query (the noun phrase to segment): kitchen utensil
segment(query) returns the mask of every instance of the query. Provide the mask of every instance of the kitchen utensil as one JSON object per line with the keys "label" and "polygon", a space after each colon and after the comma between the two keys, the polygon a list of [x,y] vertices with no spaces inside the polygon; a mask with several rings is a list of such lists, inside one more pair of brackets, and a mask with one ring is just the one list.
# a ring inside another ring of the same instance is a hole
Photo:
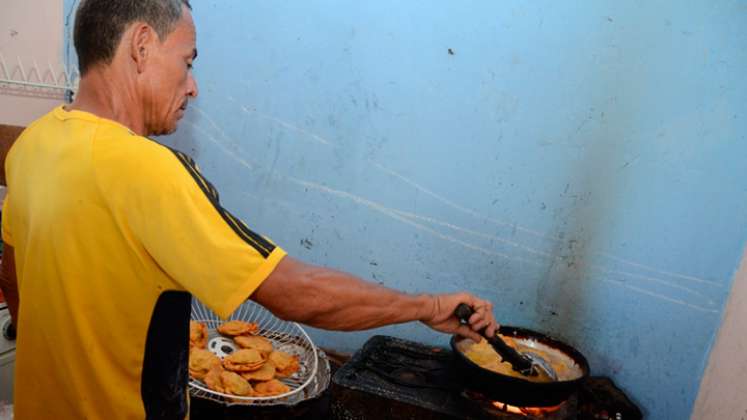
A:
{"label": "kitchen utensil", "polygon": [[589,375],[589,366],[584,356],[574,348],[560,341],[538,332],[527,329],[502,325],[499,330],[499,334],[548,355],[549,360],[558,376],[557,381],[545,382],[532,382],[530,377],[516,377],[499,373],[483,368],[468,358],[464,353],[474,342],[470,339],[454,335],[449,342],[453,350],[456,369],[466,390],[476,391],[488,399],[522,407],[544,407],[558,405],[567,399]]}
{"label": "kitchen utensil", "polygon": [[[500,355],[502,359],[510,364],[513,370],[518,372],[525,376],[545,376],[551,380],[557,380],[557,375],[548,362],[539,355],[531,352],[520,353],[509,345],[496,334],[489,337],[484,329],[481,333],[496,352]],[[468,320],[474,312],[472,308],[462,302],[455,310],[455,314],[462,324],[468,324]]]}

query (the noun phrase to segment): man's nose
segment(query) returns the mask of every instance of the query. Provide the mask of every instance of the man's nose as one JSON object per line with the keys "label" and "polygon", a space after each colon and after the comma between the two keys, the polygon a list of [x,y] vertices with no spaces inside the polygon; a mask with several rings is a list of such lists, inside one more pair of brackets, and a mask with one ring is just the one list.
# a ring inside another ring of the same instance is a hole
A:
{"label": "man's nose", "polygon": [[188,86],[187,95],[195,99],[198,95],[198,88],[196,80],[190,71],[188,78]]}

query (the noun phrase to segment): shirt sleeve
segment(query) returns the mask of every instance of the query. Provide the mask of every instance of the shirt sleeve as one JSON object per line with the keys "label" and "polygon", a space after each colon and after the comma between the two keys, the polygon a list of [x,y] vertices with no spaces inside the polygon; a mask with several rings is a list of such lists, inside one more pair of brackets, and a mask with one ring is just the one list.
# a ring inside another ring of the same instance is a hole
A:
{"label": "shirt sleeve", "polygon": [[6,196],[5,196],[2,208],[2,239],[3,243],[13,247],[13,239],[11,227],[12,217],[10,213],[10,197],[6,189]]}
{"label": "shirt sleeve", "polygon": [[109,169],[110,176],[120,176],[119,187],[104,194],[122,193],[115,208],[122,213],[127,226],[147,252],[178,286],[188,291],[221,317],[226,318],[244,302],[271,273],[286,254],[283,250],[264,237],[253,232],[244,223],[221,206],[215,188],[205,180],[191,159],[182,153],[154,144],[156,151],[127,164],[123,173],[113,174]]}

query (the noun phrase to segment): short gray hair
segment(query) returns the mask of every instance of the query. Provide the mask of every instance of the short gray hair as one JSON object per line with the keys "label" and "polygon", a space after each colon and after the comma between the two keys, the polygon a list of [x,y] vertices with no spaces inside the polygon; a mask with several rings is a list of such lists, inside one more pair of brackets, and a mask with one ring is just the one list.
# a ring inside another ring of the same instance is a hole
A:
{"label": "short gray hair", "polygon": [[110,64],[123,33],[128,25],[136,21],[142,21],[151,26],[162,40],[172,32],[182,15],[182,6],[192,9],[188,0],[82,0],[76,12],[73,40],[78,57],[80,75],[84,75],[93,65],[102,62],[106,64]]}

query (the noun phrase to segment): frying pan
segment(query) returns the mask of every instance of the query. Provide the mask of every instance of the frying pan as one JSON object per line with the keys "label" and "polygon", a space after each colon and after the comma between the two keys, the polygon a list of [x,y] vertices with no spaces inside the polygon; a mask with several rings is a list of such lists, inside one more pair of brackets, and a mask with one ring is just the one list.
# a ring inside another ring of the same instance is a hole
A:
{"label": "frying pan", "polygon": [[512,405],[523,407],[544,407],[557,405],[569,398],[577,389],[580,383],[588,377],[589,373],[588,362],[582,354],[570,346],[548,336],[531,330],[518,327],[500,326],[499,334],[521,340],[535,342],[543,346],[543,350],[554,356],[565,359],[574,366],[575,374],[566,379],[562,374],[557,381],[540,383],[532,382],[527,379],[501,374],[481,367],[465,356],[458,344],[466,338],[453,335],[450,342],[455,358],[455,362],[462,372],[463,382],[466,388],[479,393],[491,400],[499,401]]}

